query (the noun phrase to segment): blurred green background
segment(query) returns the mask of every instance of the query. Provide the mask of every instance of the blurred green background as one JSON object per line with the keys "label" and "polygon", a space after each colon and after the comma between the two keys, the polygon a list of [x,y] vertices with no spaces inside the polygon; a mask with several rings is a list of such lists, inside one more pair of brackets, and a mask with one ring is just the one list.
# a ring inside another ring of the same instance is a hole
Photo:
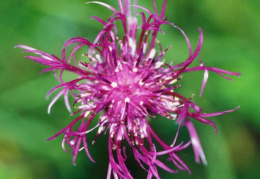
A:
{"label": "blurred green background", "polygon": [[[47,107],[50,100],[45,100],[46,93],[54,86],[58,84],[52,73],[39,74],[44,67],[24,58],[21,49],[13,49],[15,45],[24,44],[61,57],[61,50],[65,41],[73,37],[86,37],[92,41],[103,26],[88,18],[94,14],[104,18],[112,13],[103,7],[93,4],[85,5],[86,0],[40,0],[10,0],[0,2],[0,50],[1,54],[0,71],[0,179],[38,179],[53,178],[57,179],[84,178],[105,178],[108,164],[107,151],[107,136],[101,135],[94,146],[90,145],[90,151],[97,163],[91,163],[83,151],[77,157],[77,166],[72,166],[71,156],[61,150],[61,137],[47,143],[46,139],[68,124],[74,117],[70,117],[61,98],[54,106],[50,115],[47,114]],[[260,49],[260,22],[260,1],[252,0],[245,1],[241,0],[171,0],[168,4],[166,12],[169,20],[179,26],[186,32],[195,48],[198,40],[198,26],[204,30],[204,41],[200,56],[207,66],[213,66],[236,72],[242,72],[241,77],[231,77],[235,82],[230,82],[214,73],[210,73],[209,80],[202,98],[198,98],[203,75],[202,71],[184,75],[181,87],[178,92],[188,97],[195,93],[194,101],[203,108],[203,112],[213,112],[241,107],[238,111],[213,118],[219,130],[216,136],[212,127],[194,121],[200,137],[208,162],[207,166],[196,164],[191,147],[180,154],[192,171],[192,176],[182,171],[175,175],[162,171],[160,176],[164,179],[172,178],[213,179],[230,179],[234,178],[249,179],[260,178],[260,115],[259,111],[260,103],[259,93],[260,89],[259,65]],[[184,40],[179,31],[168,26],[163,26],[165,35],[158,35],[164,48],[173,45],[172,49],[166,54],[167,61],[180,62],[187,58],[188,51]],[[174,138],[176,127],[173,122],[162,118],[158,118],[150,123],[162,138],[170,141]],[[136,178],[145,178],[145,173],[131,161],[129,166],[136,172],[140,172]],[[186,128],[182,130],[178,141],[188,140]],[[143,0],[139,4],[152,8],[152,0]],[[117,0],[110,0],[109,3],[116,7]],[[159,8],[162,4],[163,0],[157,0]],[[90,137],[94,136],[94,132]]]}

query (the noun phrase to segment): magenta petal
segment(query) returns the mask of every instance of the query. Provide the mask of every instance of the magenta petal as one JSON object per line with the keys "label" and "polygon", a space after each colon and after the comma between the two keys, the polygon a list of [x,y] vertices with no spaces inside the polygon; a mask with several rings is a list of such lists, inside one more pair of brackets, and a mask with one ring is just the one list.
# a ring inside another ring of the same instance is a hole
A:
{"label": "magenta petal", "polygon": [[195,160],[198,164],[200,162],[200,158],[201,159],[205,166],[207,163],[206,158],[200,142],[198,135],[194,126],[190,120],[188,119],[186,119],[184,123],[184,124],[188,129],[191,139],[191,141],[193,148],[195,156]]}

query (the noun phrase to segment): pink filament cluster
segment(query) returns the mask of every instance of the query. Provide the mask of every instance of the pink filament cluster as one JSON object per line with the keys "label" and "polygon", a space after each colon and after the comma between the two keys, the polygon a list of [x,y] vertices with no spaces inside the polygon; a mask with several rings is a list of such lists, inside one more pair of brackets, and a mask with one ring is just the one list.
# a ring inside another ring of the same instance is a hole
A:
{"label": "pink filament cluster", "polygon": [[[52,106],[63,94],[67,108],[71,111],[68,96],[70,92],[75,99],[74,105],[79,110],[71,114],[80,113],[78,117],[48,140],[55,138],[64,133],[63,148],[66,152],[65,144],[69,146],[72,152],[74,165],[78,152],[84,149],[90,160],[94,162],[88,150],[87,134],[97,128],[96,139],[103,132],[108,132],[108,141],[109,163],[107,178],[133,178],[125,163],[127,159],[122,141],[127,141],[136,160],[143,169],[147,171],[147,178],[160,178],[157,168],[158,167],[174,174],[178,171],[169,167],[159,160],[157,156],[168,155],[170,160],[178,169],[190,171],[186,164],[181,160],[177,153],[192,144],[194,150],[196,162],[207,163],[199,138],[190,118],[206,124],[209,124],[216,128],[215,124],[206,118],[223,114],[234,110],[206,114],[201,112],[201,108],[189,99],[175,92],[175,88],[181,87],[178,83],[184,73],[195,71],[204,71],[201,95],[204,90],[210,70],[230,80],[225,74],[240,76],[239,74],[212,67],[206,67],[202,61],[197,67],[189,67],[199,53],[202,45],[203,37],[202,30],[199,29],[200,33],[198,45],[194,52],[187,36],[180,28],[167,21],[167,17],[164,14],[167,0],[165,0],[160,13],[157,12],[155,0],[153,0],[154,12],[135,4],[130,5],[130,0],[118,0],[119,10],[105,3],[94,1],[89,3],[101,4],[109,9],[114,13],[106,21],[96,17],[92,17],[104,26],[93,42],[81,37],[72,38],[66,42],[63,48],[61,59],[57,57],[24,45],[16,46],[25,49],[24,52],[32,52],[39,56],[27,56],[25,57],[49,67],[42,72],[53,71],[61,84],[51,90],[48,95],[59,89],[60,90],[51,102],[48,109],[49,113]],[[166,63],[163,58],[164,54],[170,47],[164,50],[156,38],[162,24],[168,24],[180,30],[186,40],[189,50],[189,57],[182,63],[172,66]],[[167,144],[158,137],[146,119],[155,117],[156,114],[171,120],[176,120],[179,126],[172,144]],[[175,144],[181,126],[186,126],[190,134],[191,142]],[[90,62],[79,61],[75,56],[76,52],[81,48],[86,46],[90,49],[84,55]],[[67,82],[63,80],[63,71],[69,71],[77,74],[78,78]],[[131,8],[144,10],[139,13],[142,20],[141,25],[137,23],[136,14],[130,11]],[[117,36],[118,29],[114,22],[120,21],[123,26],[123,38]],[[93,129],[89,127],[96,115],[100,115],[98,122]],[[73,49],[69,57],[66,56],[66,48],[74,43]],[[154,144],[155,140],[164,150],[158,151]],[[75,130],[75,123],[79,126]]]}

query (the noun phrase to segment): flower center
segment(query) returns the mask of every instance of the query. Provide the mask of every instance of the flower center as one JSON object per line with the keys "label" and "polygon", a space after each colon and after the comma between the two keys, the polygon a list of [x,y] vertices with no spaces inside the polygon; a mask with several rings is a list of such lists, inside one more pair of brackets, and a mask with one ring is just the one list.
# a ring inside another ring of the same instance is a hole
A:
{"label": "flower center", "polygon": [[118,101],[122,101],[126,99],[127,98],[131,101],[135,101],[139,103],[142,99],[141,100],[142,96],[145,96],[151,93],[147,88],[149,88],[148,86],[144,85],[144,82],[142,81],[145,76],[144,72],[140,71],[139,73],[137,70],[131,70],[130,71],[128,67],[126,67],[121,70],[116,72],[112,78],[113,82],[111,82],[111,87],[112,87],[111,91],[111,95],[113,95],[113,99],[117,100]]}

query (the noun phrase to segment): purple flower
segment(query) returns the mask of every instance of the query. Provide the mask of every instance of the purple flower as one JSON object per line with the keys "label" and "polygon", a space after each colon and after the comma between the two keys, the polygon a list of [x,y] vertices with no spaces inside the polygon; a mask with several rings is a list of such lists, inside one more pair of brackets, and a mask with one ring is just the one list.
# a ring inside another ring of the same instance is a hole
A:
{"label": "purple flower", "polygon": [[[202,29],[198,29],[200,33],[197,48],[193,52],[189,39],[181,29],[168,21],[164,14],[167,0],[165,0],[161,12],[157,11],[155,0],[153,0],[154,12],[140,6],[135,3],[131,5],[129,0],[118,0],[119,10],[105,3],[96,1],[88,2],[103,5],[112,11],[113,15],[109,17],[107,21],[103,20],[98,17],[92,17],[104,26],[93,43],[82,37],[76,37],[69,40],[64,45],[61,59],[55,56],[24,45],[16,46],[25,49],[24,52],[31,52],[39,56],[27,56],[25,57],[49,67],[41,72],[53,71],[60,84],[49,91],[48,96],[56,90],[60,90],[51,102],[48,108],[49,113],[52,106],[63,94],[66,106],[73,115],[78,113],[78,117],[48,140],[51,140],[62,134],[64,135],[62,146],[65,151],[72,154],[74,165],[78,153],[84,149],[90,160],[94,162],[88,150],[87,134],[97,129],[96,138],[92,141],[93,145],[100,133],[108,133],[108,145],[109,161],[107,178],[133,178],[125,163],[127,158],[123,141],[127,142],[130,147],[136,160],[143,169],[147,171],[147,178],[160,178],[157,167],[172,173],[178,172],[170,168],[157,158],[166,154],[177,169],[191,171],[176,153],[186,148],[191,144],[194,150],[196,163],[201,161],[206,165],[206,159],[197,133],[192,123],[191,118],[214,127],[217,131],[215,124],[206,118],[234,111],[236,109],[214,113],[201,113],[202,109],[189,99],[177,93],[175,89],[180,87],[179,81],[185,73],[196,71],[204,71],[204,76],[200,96],[203,92],[208,78],[209,71],[214,72],[229,80],[226,74],[239,76],[240,74],[212,67],[207,67],[199,58],[200,66],[189,67],[198,56],[202,45],[203,37]],[[157,35],[161,31],[160,26],[164,24],[168,24],[179,30],[186,40],[189,51],[189,57],[182,63],[173,66],[166,63],[163,57],[169,47],[164,50],[160,42],[156,39]],[[179,126],[172,144],[167,144],[160,139],[148,123],[148,118],[154,118],[159,115],[176,122]],[[186,143],[175,143],[181,126],[187,127],[191,140]],[[63,71],[76,73],[79,77],[71,81],[63,81]],[[82,55],[87,59],[80,62],[75,55],[81,47],[88,47],[88,52]],[[75,98],[74,105],[78,110],[72,113],[68,98],[69,92]],[[141,24],[137,23],[136,12],[137,8],[143,10],[137,15],[141,16]],[[74,46],[70,56],[66,56],[67,47],[74,44]],[[94,127],[90,128],[91,123],[96,116],[99,122]],[[118,33],[118,21],[122,24],[123,32]],[[155,145],[155,141],[164,149],[159,151]],[[65,147],[66,145],[70,148],[69,152]]]}

